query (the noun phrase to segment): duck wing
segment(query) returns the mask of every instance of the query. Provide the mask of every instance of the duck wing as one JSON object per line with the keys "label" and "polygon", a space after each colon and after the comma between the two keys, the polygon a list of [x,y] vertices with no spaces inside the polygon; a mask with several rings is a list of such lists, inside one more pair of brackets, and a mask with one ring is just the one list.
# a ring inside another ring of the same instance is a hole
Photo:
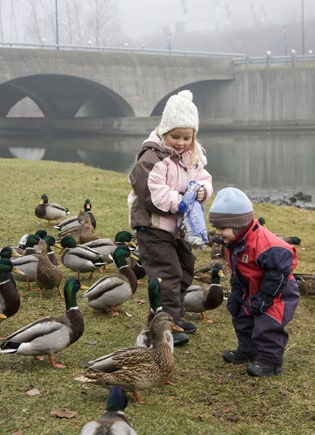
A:
{"label": "duck wing", "polygon": [[130,285],[127,280],[119,276],[106,276],[101,278],[92,285],[82,296],[88,298],[88,304],[93,308],[103,310],[119,305],[125,302],[132,297],[132,291]]}

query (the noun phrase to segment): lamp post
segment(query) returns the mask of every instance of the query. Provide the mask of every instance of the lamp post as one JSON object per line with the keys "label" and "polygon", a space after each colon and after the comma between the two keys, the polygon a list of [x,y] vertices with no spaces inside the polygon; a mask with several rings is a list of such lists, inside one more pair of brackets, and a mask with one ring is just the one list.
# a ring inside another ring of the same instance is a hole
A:
{"label": "lamp post", "polygon": [[58,16],[58,0],[55,0],[55,21],[56,37],[56,48],[59,49],[59,33]]}
{"label": "lamp post", "polygon": [[269,50],[266,52],[267,56],[267,68],[271,67],[270,66],[271,60],[271,51]]}
{"label": "lamp post", "polygon": [[304,0],[301,0],[301,37],[302,53],[304,56],[305,52],[305,33],[304,24],[305,26],[304,19]]}
{"label": "lamp post", "polygon": [[283,27],[283,34],[284,50],[284,54],[286,57],[288,52],[287,50],[288,46],[287,41],[287,27]]}

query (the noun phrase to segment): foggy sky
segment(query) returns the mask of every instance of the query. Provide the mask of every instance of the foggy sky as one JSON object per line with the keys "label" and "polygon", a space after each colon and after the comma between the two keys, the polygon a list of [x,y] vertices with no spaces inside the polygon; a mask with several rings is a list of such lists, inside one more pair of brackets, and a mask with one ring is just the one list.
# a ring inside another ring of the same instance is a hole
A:
{"label": "foggy sky", "polygon": [[[145,44],[145,36],[167,32],[174,33],[178,25],[182,25],[186,32],[197,32],[206,33],[215,31],[228,32],[245,28],[259,28],[276,24],[283,27],[290,23],[301,23],[301,8],[303,0],[114,0],[120,32],[125,39],[136,37],[142,38]],[[29,0],[0,0],[0,42],[32,42],[27,27],[31,11]],[[304,0],[305,21],[315,19],[315,0]],[[52,18],[55,8],[55,0],[45,0],[45,5]],[[92,0],[78,0],[84,7],[88,4],[93,4]],[[65,1],[58,0],[60,11]],[[51,18],[51,26],[55,25]]]}
{"label": "foggy sky", "polygon": [[[277,23],[283,26],[290,22],[297,22],[301,21],[302,0],[158,0],[118,0],[120,19],[123,33],[127,35],[145,35],[160,32],[163,27],[168,27],[172,33],[175,29],[176,23],[184,22],[186,31],[194,31],[207,32],[205,31],[238,29],[245,27],[266,26]],[[315,0],[304,0],[304,14],[305,20],[314,19],[315,15]]]}

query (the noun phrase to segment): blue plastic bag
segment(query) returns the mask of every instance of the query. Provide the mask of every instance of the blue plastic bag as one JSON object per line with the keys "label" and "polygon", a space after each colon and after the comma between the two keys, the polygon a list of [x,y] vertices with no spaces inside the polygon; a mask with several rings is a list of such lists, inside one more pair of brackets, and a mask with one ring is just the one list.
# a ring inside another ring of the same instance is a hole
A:
{"label": "blue plastic bag", "polygon": [[204,209],[203,205],[198,201],[196,200],[197,192],[201,185],[196,181],[190,181],[186,192],[183,196],[182,200],[179,205],[178,212],[181,214],[178,219],[178,226],[181,238],[185,240],[192,248],[199,249],[204,249],[204,244],[209,242],[208,237],[205,220]]}

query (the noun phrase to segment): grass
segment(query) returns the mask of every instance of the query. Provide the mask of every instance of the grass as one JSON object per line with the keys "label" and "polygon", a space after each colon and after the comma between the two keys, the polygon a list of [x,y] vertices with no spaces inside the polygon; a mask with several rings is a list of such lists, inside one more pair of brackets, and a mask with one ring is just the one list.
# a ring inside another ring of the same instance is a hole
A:
{"label": "grass", "polygon": [[[197,315],[188,315],[199,327],[187,346],[175,349],[177,368],[172,380],[177,386],[167,386],[139,393],[144,405],[138,405],[131,396],[126,412],[138,435],[209,434],[311,434],[314,430],[313,398],[312,323],[314,312],[314,299],[310,296],[303,296],[294,318],[287,328],[290,333],[290,338],[285,354],[285,372],[281,376],[259,379],[246,376],[246,365],[235,366],[224,363],[221,356],[224,350],[235,347],[236,342],[230,317],[224,305],[207,315],[214,321],[211,325],[201,323]],[[47,359],[38,362],[31,357],[13,355],[0,355],[1,382],[0,387],[0,434],[39,434],[78,434],[85,423],[100,416],[104,410],[108,392],[100,387],[78,382],[74,378],[82,374],[81,363],[105,354],[120,347],[133,344],[138,333],[145,323],[148,309],[146,279],[131,300],[124,304],[118,317],[114,318],[89,308],[83,299],[78,298],[78,304],[84,317],[85,331],[82,337],[70,347],[55,355],[56,362],[66,364],[67,369],[53,369]],[[0,246],[15,245],[22,234],[35,232],[46,224],[35,217],[34,211],[42,193],[46,193],[50,201],[68,206],[72,214],[78,214],[86,197],[91,199],[97,222],[97,235],[113,238],[117,231],[129,228],[126,198],[130,189],[126,175],[97,169],[79,164],[11,159],[1,159],[1,209]],[[269,204],[255,205],[256,216],[264,216],[268,227],[273,231],[283,235],[296,235],[302,239],[302,245],[298,247],[299,261],[297,272],[314,273],[315,253],[314,248],[315,220],[313,211]],[[45,292],[41,302],[37,291],[29,292],[24,283],[17,283],[21,298],[21,308],[17,314],[1,323],[0,335],[5,336],[40,317],[63,314],[65,302],[59,298],[56,290]],[[50,415],[52,410],[65,408],[76,412],[73,418],[58,418]],[[209,250],[196,251],[198,266],[210,260]],[[34,396],[26,394],[36,387],[40,393]],[[74,274],[64,269],[64,280]],[[109,273],[117,273],[113,265],[108,266]],[[53,235],[57,233],[52,227],[47,231]],[[142,299],[146,300],[144,304],[138,303]]]}

